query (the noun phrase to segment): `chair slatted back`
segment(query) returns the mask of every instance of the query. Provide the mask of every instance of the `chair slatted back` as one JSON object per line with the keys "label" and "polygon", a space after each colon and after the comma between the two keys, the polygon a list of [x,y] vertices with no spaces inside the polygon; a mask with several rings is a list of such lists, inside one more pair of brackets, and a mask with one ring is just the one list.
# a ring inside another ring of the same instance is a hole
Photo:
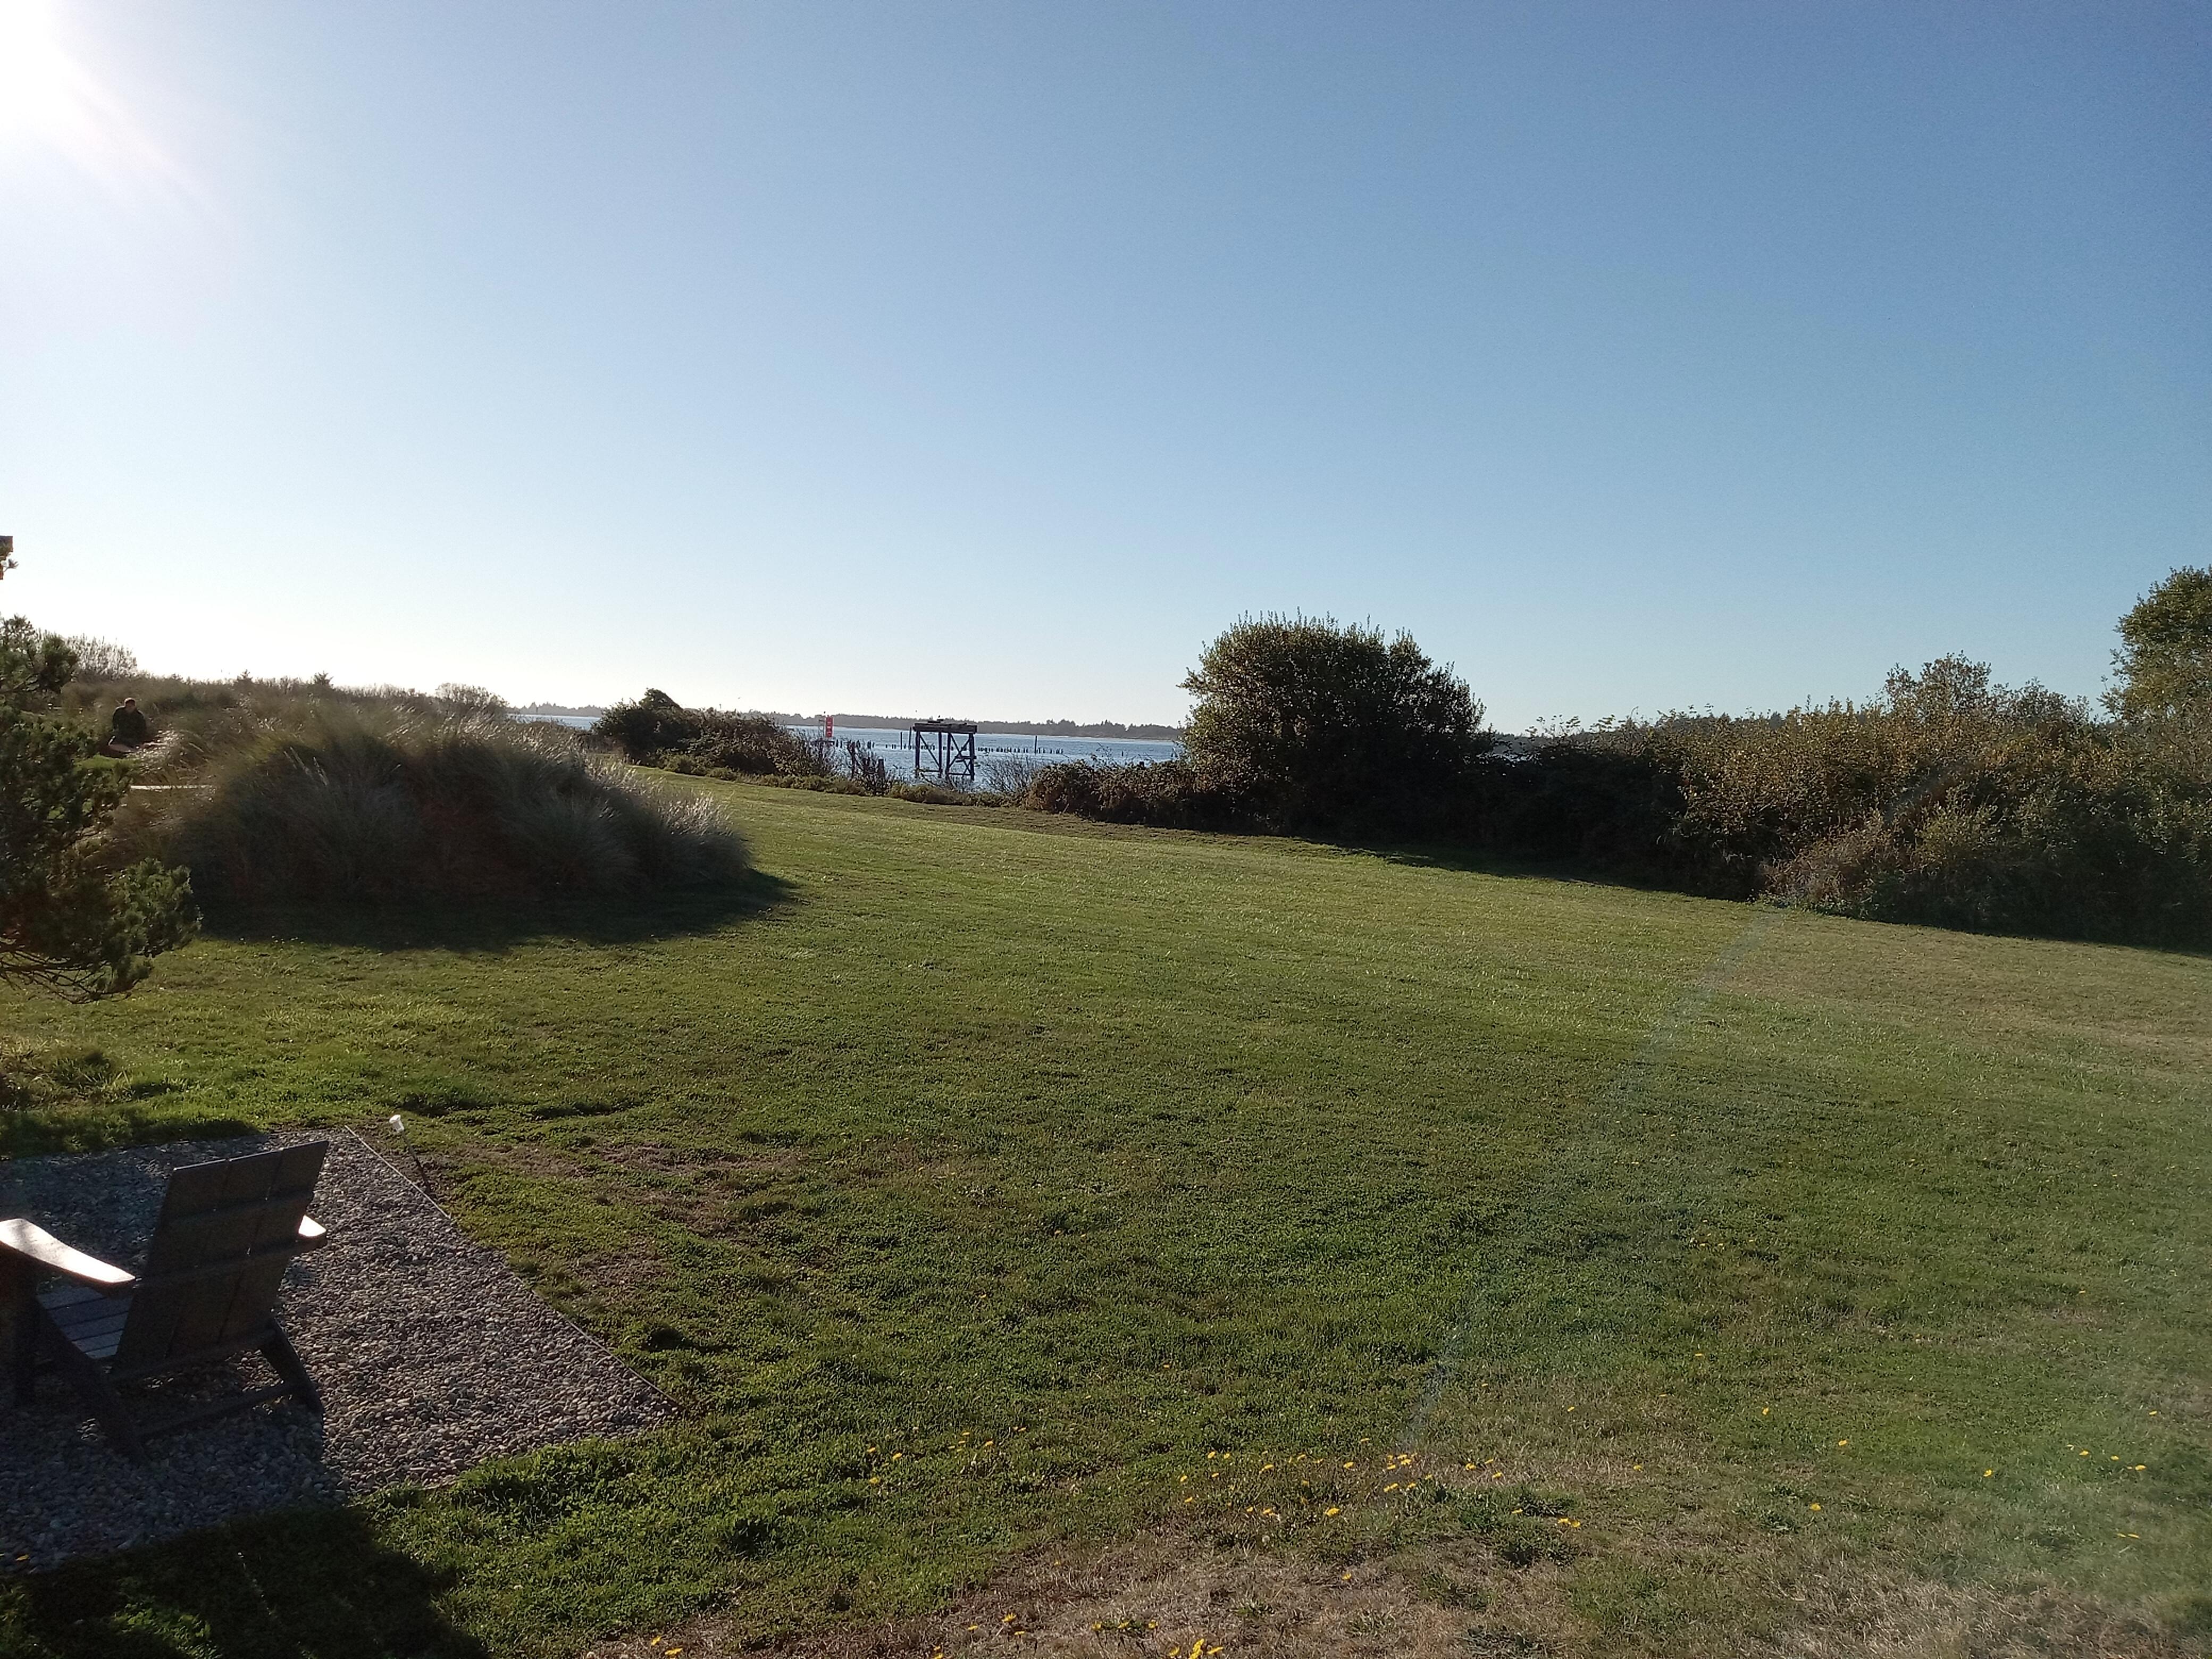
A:
{"label": "chair slatted back", "polygon": [[298,1249],[298,1228],[309,1208],[329,1144],[316,1142],[178,1169],[172,1174],[141,1279],[130,1306],[113,1363],[116,1373],[155,1370],[174,1358],[243,1344],[272,1327],[274,1305],[284,1272]]}

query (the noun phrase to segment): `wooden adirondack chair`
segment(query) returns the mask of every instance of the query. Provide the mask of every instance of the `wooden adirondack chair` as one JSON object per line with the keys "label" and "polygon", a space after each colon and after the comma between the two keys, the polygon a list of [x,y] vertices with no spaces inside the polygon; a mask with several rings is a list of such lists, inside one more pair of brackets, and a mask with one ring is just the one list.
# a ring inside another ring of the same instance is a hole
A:
{"label": "wooden adirondack chair", "polygon": [[[116,1443],[133,1459],[144,1456],[144,1437],[291,1395],[318,1409],[319,1392],[273,1313],[281,1280],[292,1258],[324,1243],[325,1231],[307,1213],[329,1146],[317,1142],[176,1169],[171,1176],[143,1273],[137,1275],[74,1249],[25,1219],[0,1220],[0,1291],[9,1291],[15,1312],[13,1371],[17,1401],[29,1402],[36,1370],[43,1365],[60,1370]],[[137,1424],[127,1414],[118,1385],[216,1361],[258,1348],[282,1379],[280,1384],[208,1401],[150,1424]],[[47,1275],[69,1282],[47,1291],[37,1287]]]}

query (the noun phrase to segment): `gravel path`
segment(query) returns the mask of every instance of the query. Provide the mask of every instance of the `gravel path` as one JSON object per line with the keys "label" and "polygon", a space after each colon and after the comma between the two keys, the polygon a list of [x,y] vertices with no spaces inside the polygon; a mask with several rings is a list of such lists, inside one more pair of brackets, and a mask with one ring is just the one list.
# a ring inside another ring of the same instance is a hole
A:
{"label": "gravel path", "polygon": [[[404,1484],[439,1485],[484,1461],[575,1440],[636,1434],[674,1416],[665,1399],[604,1347],[554,1311],[357,1136],[334,1133],[313,1213],[331,1230],[327,1246],[293,1262],[279,1305],[280,1317],[324,1395],[319,1416],[289,1401],[191,1427],[152,1441],[150,1462],[137,1467],[114,1450],[56,1376],[44,1374],[34,1405],[19,1408],[0,1390],[0,1569],[32,1570],[299,1503],[334,1502]],[[0,1216],[27,1216],[74,1245],[127,1267],[140,1262],[171,1168],[316,1136],[289,1134],[17,1161],[0,1170]],[[172,1401],[272,1381],[257,1354],[189,1380],[135,1391],[143,1413],[155,1392]]]}

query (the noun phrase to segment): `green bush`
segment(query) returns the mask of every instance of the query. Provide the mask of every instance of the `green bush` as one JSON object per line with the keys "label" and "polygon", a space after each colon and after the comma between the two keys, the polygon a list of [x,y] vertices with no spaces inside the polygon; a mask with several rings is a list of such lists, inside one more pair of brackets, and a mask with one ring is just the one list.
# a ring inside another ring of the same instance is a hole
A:
{"label": "green bush", "polygon": [[1103,820],[1203,830],[1258,829],[1432,836],[1720,896],[1777,897],[1858,917],[2191,948],[2212,945],[2212,719],[2192,691],[2197,587],[2177,579],[2165,585],[2157,629],[2131,612],[2138,667],[2156,644],[2163,698],[2113,722],[2042,688],[1994,685],[1987,666],[1951,656],[1889,678],[1881,698],[1742,718],[1684,714],[1603,726],[1498,750],[1466,686],[1407,640],[1322,621],[1249,618],[1216,640],[1186,685],[1197,694],[1186,759],[1156,764],[1048,766],[1030,778],[1021,805]]}
{"label": "green bush", "polygon": [[1244,618],[1211,643],[1183,685],[1195,697],[1184,756],[1204,793],[1236,802],[1240,815],[1266,827],[1364,831],[1433,828],[1461,809],[1492,739],[1481,729],[1483,708],[1449,667],[1434,665],[1406,634],[1387,641],[1378,630],[1318,619],[1272,615]]}
{"label": "green bush", "polygon": [[820,776],[828,769],[815,746],[766,716],[684,708],[662,690],[648,690],[640,700],[610,709],[593,726],[592,734],[635,763],[656,765],[695,774],[726,773],[737,775]]}
{"label": "green bush", "polygon": [[[33,985],[62,995],[90,999],[126,992],[150,971],[151,957],[189,942],[200,921],[185,873],[149,860],[118,860],[109,826],[127,793],[127,774],[94,757],[97,739],[67,716],[65,697],[82,663],[76,649],[19,617],[0,621],[0,982]],[[0,577],[14,566],[7,543],[0,540]]]}
{"label": "green bush", "polygon": [[401,711],[313,715],[209,759],[194,787],[159,796],[128,823],[127,835],[185,864],[206,899],[233,903],[337,900],[483,900],[626,893],[730,880],[746,866],[743,843],[706,801],[664,795],[589,752],[561,729],[471,715],[428,720]]}
{"label": "green bush", "polygon": [[1186,829],[1228,830],[1242,827],[1244,820],[1237,803],[1224,792],[1212,787],[1185,761],[1106,764],[1088,761],[1055,764],[1038,769],[1030,777],[1019,804],[1037,811],[1066,813],[1100,821]]}
{"label": "green bush", "polygon": [[2204,722],[2178,719],[2098,722],[2085,706],[2036,687],[1995,686],[1986,667],[1954,656],[1890,678],[1881,699],[1866,705],[1837,702],[1757,719],[1680,716],[1574,735],[1492,766],[1469,828],[1469,838],[1515,854],[1575,860],[1709,893],[1774,896],[1853,916],[1984,930],[2185,946],[2212,944],[2212,732]]}
{"label": "green bush", "polygon": [[2173,738],[2082,724],[2002,736],[1895,802],[1766,867],[1765,885],[1772,893],[1851,915],[1956,927],[2188,947],[2212,944],[2212,763]]}
{"label": "green bush", "polygon": [[1611,726],[1488,757],[1475,780],[1458,828],[1463,838],[1520,858],[1564,860],[1719,893],[1747,890],[1685,856],[1674,835],[1683,811],[1684,745],[1679,734],[1661,727]]}

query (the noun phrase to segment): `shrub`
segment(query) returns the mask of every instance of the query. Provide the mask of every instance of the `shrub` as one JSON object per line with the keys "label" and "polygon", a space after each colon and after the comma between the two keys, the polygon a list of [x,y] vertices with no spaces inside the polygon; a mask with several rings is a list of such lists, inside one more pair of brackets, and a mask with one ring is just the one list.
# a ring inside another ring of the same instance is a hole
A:
{"label": "shrub", "polygon": [[981,756],[980,783],[984,790],[1007,800],[1018,800],[1026,796],[1033,782],[1048,763],[1035,755],[997,750]]}
{"label": "shrub", "polygon": [[1334,830],[1407,829],[1434,826],[1461,807],[1491,739],[1481,731],[1482,707],[1449,668],[1433,665],[1406,634],[1387,641],[1378,630],[1319,619],[1270,616],[1244,618],[1211,643],[1183,684],[1196,697],[1186,740],[1186,759],[1206,792],[1236,800],[1243,815],[1269,827]]}
{"label": "shrub", "polygon": [[1466,833],[1477,842],[1519,855],[1568,860],[1717,895],[1775,896],[1853,916],[1977,929],[2176,945],[2212,945],[2212,722],[2172,717],[2100,724],[2083,705],[2033,685],[2012,690],[1992,684],[1987,667],[1954,656],[1889,677],[1882,698],[1865,705],[1840,702],[1745,719],[1681,715],[1572,735],[1490,762]]}
{"label": "shrub", "polygon": [[77,678],[88,682],[104,683],[118,681],[137,676],[140,671],[135,654],[126,647],[105,638],[86,635],[71,635],[64,641],[77,658]]}
{"label": "shrub", "polygon": [[166,795],[132,825],[131,833],[189,866],[198,890],[212,900],[246,903],[333,900],[472,900],[625,893],[729,880],[745,868],[744,845],[707,801],[663,795],[591,754],[561,730],[482,717],[429,718],[397,712],[312,716],[215,757],[201,774],[206,787]]}
{"label": "shrub", "polygon": [[592,736],[615,748],[633,763],[693,770],[720,769],[737,775],[799,776],[824,775],[828,769],[815,746],[766,716],[684,708],[662,690],[648,690],[640,700],[610,709],[592,727]]}
{"label": "shrub", "polygon": [[[115,859],[107,829],[127,794],[124,773],[93,762],[95,738],[54,710],[80,665],[76,650],[18,617],[0,623],[0,982],[27,983],[68,996],[90,999],[127,991],[150,971],[151,957],[189,941],[199,921],[184,872],[147,860],[132,865]],[[14,564],[6,543],[0,542],[0,577]]]}
{"label": "shrub", "polygon": [[1524,751],[1494,753],[1482,763],[1461,829],[1467,839],[1517,857],[1562,860],[1725,891],[1728,886],[1684,858],[1674,836],[1683,809],[1684,748],[1679,735],[1658,727],[1612,726],[1554,738]]}
{"label": "shrub", "polygon": [[2212,769],[2183,746],[2084,722],[1997,741],[1889,810],[1869,811],[1860,823],[1813,842],[1765,872],[1769,890],[1846,915],[1956,927],[2183,946],[2212,944]]}
{"label": "shrub", "polygon": [[1186,829],[1228,830],[1243,827],[1238,802],[1206,781],[1185,761],[1105,764],[1086,761],[1047,766],[1036,771],[1019,804],[1038,811],[1066,813],[1101,821]]}

